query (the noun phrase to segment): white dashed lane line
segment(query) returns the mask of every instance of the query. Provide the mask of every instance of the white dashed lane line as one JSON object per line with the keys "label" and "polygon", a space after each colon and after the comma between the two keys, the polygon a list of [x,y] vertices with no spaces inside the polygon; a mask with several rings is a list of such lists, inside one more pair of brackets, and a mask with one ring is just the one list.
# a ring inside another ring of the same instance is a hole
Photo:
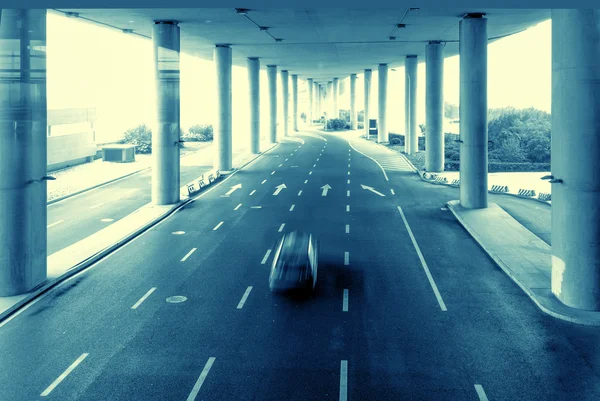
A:
{"label": "white dashed lane line", "polygon": [[238,210],[242,205],[241,203],[239,204],[238,204],[234,210]]}
{"label": "white dashed lane line", "polygon": [[273,251],[270,249],[268,250],[267,250],[261,262],[261,264],[265,264],[266,263],[268,259],[270,254]]}
{"label": "white dashed lane line", "polygon": [[214,227],[213,230],[214,231],[218,229],[224,222],[222,220],[221,222],[217,224],[218,225]]}
{"label": "white dashed lane line", "polygon": [[45,397],[49,395],[75,368],[90,354],[88,353],[83,353],[80,357],[67,368],[53,383],[40,394],[41,397]]}
{"label": "white dashed lane line", "polygon": [[350,205],[346,205],[346,212],[350,212]]}
{"label": "white dashed lane line", "polygon": [[249,286],[246,290],[244,294],[237,307],[237,309],[242,309],[253,287],[251,286]]}
{"label": "white dashed lane line", "polygon": [[351,184],[349,183],[351,182],[349,178],[347,181],[347,184]]}
{"label": "white dashed lane line", "polygon": [[156,287],[153,287],[139,300],[130,308],[132,309],[136,309],[156,290]]}
{"label": "white dashed lane line", "polygon": [[347,197],[350,197],[350,190],[347,190]]}
{"label": "white dashed lane line", "polygon": [[390,189],[392,195],[395,195],[394,189]]}
{"label": "white dashed lane line", "polygon": [[348,175],[352,174],[350,172],[350,171],[348,171]]}
{"label": "white dashed lane line", "polygon": [[340,366],[340,384],[339,397],[339,401],[347,401],[347,379],[348,365],[348,361],[346,360],[342,360]]}
{"label": "white dashed lane line", "polygon": [[348,304],[349,298],[348,289],[344,289],[343,296],[343,312],[348,312]]}
{"label": "white dashed lane line", "polygon": [[254,191],[251,191],[249,195],[251,196],[252,195],[256,192],[256,190],[252,190]]}
{"label": "white dashed lane line", "polygon": [[283,166],[283,164],[281,164],[278,166],[279,168]]}
{"label": "white dashed lane line", "polygon": [[193,388],[186,401],[195,401],[196,397],[210,370],[216,358],[214,357],[210,357],[205,365],[205,366]]}
{"label": "white dashed lane line", "polygon": [[350,229],[350,225],[347,224],[346,227],[346,232],[345,230],[346,234],[348,234]]}
{"label": "white dashed lane line", "polygon": [[298,196],[301,196],[302,192],[302,191],[301,189],[298,193]]}
{"label": "white dashed lane line", "polygon": [[273,175],[275,172],[276,171],[272,171],[271,175]]}
{"label": "white dashed lane line", "polygon": [[264,184],[267,180],[266,179],[262,181],[261,184]]}
{"label": "white dashed lane line", "polygon": [[185,262],[197,249],[198,248],[192,248],[181,260],[181,262]]}
{"label": "white dashed lane line", "polygon": [[310,170],[309,175],[312,175],[312,171],[311,172]]}
{"label": "white dashed lane line", "polygon": [[344,257],[344,265],[349,265],[349,252],[345,252]]}
{"label": "white dashed lane line", "polygon": [[307,184],[308,180],[305,180],[304,184]]}
{"label": "white dashed lane line", "polygon": [[290,212],[294,210],[295,206],[296,205],[292,204],[289,210]]}
{"label": "white dashed lane line", "polygon": [[60,220],[58,221],[53,223],[49,225],[47,225],[47,228],[50,228],[59,224],[63,222],[64,222],[64,220]]}
{"label": "white dashed lane line", "polygon": [[279,228],[278,232],[282,232],[285,226],[285,223],[281,224],[280,228]]}
{"label": "white dashed lane line", "polygon": [[313,167],[314,169],[316,166],[316,164],[314,164]]}

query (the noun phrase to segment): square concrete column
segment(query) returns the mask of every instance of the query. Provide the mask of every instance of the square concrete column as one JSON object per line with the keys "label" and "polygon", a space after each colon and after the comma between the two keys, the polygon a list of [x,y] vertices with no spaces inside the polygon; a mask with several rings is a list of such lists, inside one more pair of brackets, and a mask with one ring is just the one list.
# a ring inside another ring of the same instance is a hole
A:
{"label": "square concrete column", "polygon": [[372,75],[372,69],[365,69],[364,72],[364,125],[365,135],[369,135],[370,104],[371,81]]}
{"label": "square concrete column", "polygon": [[308,93],[308,97],[309,103],[307,120],[309,126],[312,126],[313,122],[314,98],[314,91],[313,91],[315,84],[314,86],[313,79],[308,77],[307,81]]}
{"label": "square concrete column", "polygon": [[296,133],[298,130],[298,75],[296,74],[292,74],[292,87],[293,109],[293,128]]}
{"label": "square concrete column", "polygon": [[378,143],[387,143],[389,140],[387,126],[387,88],[388,64],[379,64],[378,69],[379,83],[378,126]]}
{"label": "square concrete column", "polygon": [[417,120],[416,122],[417,108],[416,96],[417,86],[417,71],[418,59],[416,55],[407,55],[405,61],[405,99],[407,100],[405,104],[405,122],[407,130],[405,136],[405,151],[409,154],[414,154],[418,152]]}
{"label": "square concrete column", "polygon": [[226,172],[232,170],[232,50],[230,46],[224,44],[215,46],[213,55],[216,72],[217,94],[217,121],[214,140],[216,152],[215,163],[215,168]]}
{"label": "square concrete column", "polygon": [[288,137],[289,133],[289,75],[287,70],[281,70],[282,95],[283,99],[282,98],[283,106],[283,135]]}
{"label": "square concrete column", "polygon": [[578,309],[600,311],[600,181],[598,173],[600,169],[600,10],[569,10],[552,10],[552,135],[551,139],[552,201],[551,229],[552,235],[552,293],[565,304]]}
{"label": "square concrete column", "polygon": [[487,93],[487,21],[482,14],[469,14],[459,22],[460,86],[460,202],[464,208],[487,208],[488,180],[487,176],[488,168]]}
{"label": "square concrete column", "polygon": [[249,57],[247,60],[247,65],[249,84],[249,95],[250,117],[250,147],[251,153],[256,154],[260,153],[260,60],[255,57]]}
{"label": "square concrete column", "polygon": [[277,65],[267,65],[268,92],[269,94],[269,137],[271,143],[277,143]]}
{"label": "square concrete column", "polygon": [[357,127],[357,123],[356,100],[356,80],[357,74],[351,74],[350,79],[350,117],[351,129],[356,131]]}
{"label": "square concrete column", "polygon": [[180,199],[180,152],[179,148],[180,134],[180,31],[176,21],[155,21],[153,28],[153,42],[155,73],[156,105],[156,122],[152,134],[152,202],[157,205],[164,205],[177,203]]}
{"label": "square concrete column", "polygon": [[0,70],[0,296],[11,296],[28,292],[47,279],[47,131],[46,62],[46,10],[26,10],[2,9],[0,29],[0,57],[3,61]]}
{"label": "square concrete column", "polygon": [[333,97],[332,95],[333,103],[333,113],[332,118],[336,119],[339,118],[338,98],[339,86],[339,79],[334,77],[333,82]]}
{"label": "square concrete column", "polygon": [[444,57],[443,53],[445,45],[439,42],[430,42],[426,47],[426,134],[425,138],[426,144],[426,170],[432,172],[440,172],[444,171],[444,144],[443,121],[443,79]]}

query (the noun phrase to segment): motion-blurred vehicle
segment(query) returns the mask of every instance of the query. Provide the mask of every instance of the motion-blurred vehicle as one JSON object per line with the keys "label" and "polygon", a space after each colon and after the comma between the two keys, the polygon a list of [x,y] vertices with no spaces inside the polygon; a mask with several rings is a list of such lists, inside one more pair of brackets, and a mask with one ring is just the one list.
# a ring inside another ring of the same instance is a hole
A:
{"label": "motion-blurred vehicle", "polygon": [[297,231],[285,233],[278,243],[273,260],[269,281],[269,286],[272,291],[283,291],[295,289],[302,289],[310,291],[314,290],[317,279],[318,257],[318,251],[319,243],[313,235]]}

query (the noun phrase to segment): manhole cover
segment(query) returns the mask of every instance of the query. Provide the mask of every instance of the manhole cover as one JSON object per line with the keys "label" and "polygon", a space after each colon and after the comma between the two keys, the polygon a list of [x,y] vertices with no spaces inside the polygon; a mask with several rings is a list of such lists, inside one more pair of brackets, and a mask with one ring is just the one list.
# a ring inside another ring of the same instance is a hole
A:
{"label": "manhole cover", "polygon": [[169,303],[181,303],[186,301],[187,299],[187,297],[183,296],[172,296],[170,297],[169,297],[165,300]]}
{"label": "manhole cover", "polygon": [[174,235],[181,235],[185,234],[185,231],[176,231],[171,233]]}

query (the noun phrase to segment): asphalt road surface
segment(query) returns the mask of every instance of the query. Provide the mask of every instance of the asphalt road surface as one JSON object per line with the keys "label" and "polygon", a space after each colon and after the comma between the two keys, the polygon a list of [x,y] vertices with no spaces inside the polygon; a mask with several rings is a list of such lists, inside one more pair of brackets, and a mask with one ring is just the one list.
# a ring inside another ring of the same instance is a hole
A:
{"label": "asphalt road surface", "polygon": [[[600,400],[598,328],[576,326],[548,317],[495,265],[444,206],[456,194],[422,182],[413,172],[389,171],[387,181],[376,163],[352,149],[344,137],[322,134],[323,139],[300,135],[305,144],[286,142],[203,194],[200,198],[83,273],[57,287],[0,327],[0,400],[398,400]],[[317,288],[312,296],[271,294],[268,279],[273,247],[281,233],[295,229],[310,231],[321,240]],[[237,183],[243,185],[226,196]]]}

